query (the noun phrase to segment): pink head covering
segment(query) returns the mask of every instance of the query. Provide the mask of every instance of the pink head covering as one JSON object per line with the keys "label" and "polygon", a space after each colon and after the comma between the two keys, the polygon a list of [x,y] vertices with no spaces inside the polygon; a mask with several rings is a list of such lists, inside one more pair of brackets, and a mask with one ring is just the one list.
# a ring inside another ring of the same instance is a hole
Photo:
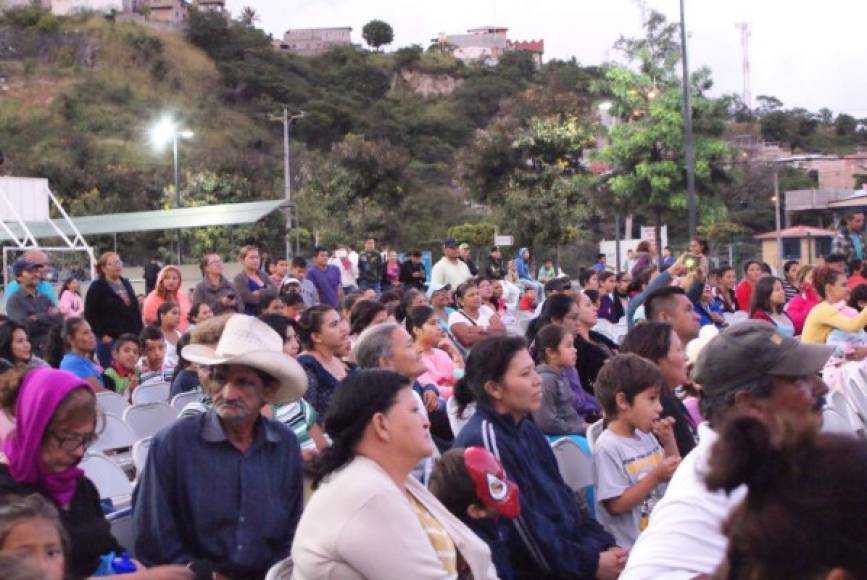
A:
{"label": "pink head covering", "polygon": [[83,471],[73,465],[58,473],[52,473],[43,466],[40,453],[44,434],[60,403],[73,391],[81,388],[90,389],[89,385],[76,376],[68,372],[49,368],[39,368],[28,373],[23,379],[16,402],[16,427],[3,443],[3,450],[7,458],[10,473],[16,481],[34,485],[53,498],[62,506],[68,505],[72,498],[78,479],[83,476]]}

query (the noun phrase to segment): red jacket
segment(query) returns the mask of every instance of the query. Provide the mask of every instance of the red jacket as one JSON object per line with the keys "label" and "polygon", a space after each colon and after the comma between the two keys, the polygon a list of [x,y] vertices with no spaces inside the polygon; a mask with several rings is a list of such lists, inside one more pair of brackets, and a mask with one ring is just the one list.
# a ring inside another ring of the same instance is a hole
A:
{"label": "red jacket", "polygon": [[738,284],[735,291],[738,310],[740,310],[749,313],[750,308],[750,304],[753,286],[745,279]]}

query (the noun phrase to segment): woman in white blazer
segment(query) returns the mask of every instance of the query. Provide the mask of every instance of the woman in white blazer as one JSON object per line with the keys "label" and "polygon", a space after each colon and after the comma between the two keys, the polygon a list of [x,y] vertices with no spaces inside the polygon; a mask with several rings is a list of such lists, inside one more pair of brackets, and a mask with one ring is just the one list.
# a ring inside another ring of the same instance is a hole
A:
{"label": "woman in white blazer", "polygon": [[315,491],[301,518],[292,550],[294,580],[407,580],[446,580],[471,573],[475,580],[497,579],[488,546],[450,512],[420,483],[409,475],[419,461],[433,452],[428,420],[419,413],[419,404],[407,378],[394,372],[383,370],[366,370],[346,377],[333,399],[324,424],[334,444],[322,452],[314,482]]}

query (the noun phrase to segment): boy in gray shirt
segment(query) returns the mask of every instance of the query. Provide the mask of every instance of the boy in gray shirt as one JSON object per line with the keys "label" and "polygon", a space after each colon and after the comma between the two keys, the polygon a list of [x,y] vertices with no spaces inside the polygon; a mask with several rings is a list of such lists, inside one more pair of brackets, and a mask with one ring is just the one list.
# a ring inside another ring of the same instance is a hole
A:
{"label": "boy in gray shirt", "polygon": [[662,408],[659,399],[663,379],[657,367],[652,362],[633,354],[622,354],[608,361],[599,374],[594,388],[605,413],[606,428],[596,441],[593,453],[594,468],[597,485],[596,492],[596,515],[598,520],[616,539],[619,546],[629,548],[634,544],[640,533],[647,525],[651,511],[665,491],[665,483],[670,479],[679,463],[680,459],[672,428],[673,418],[659,419]]}

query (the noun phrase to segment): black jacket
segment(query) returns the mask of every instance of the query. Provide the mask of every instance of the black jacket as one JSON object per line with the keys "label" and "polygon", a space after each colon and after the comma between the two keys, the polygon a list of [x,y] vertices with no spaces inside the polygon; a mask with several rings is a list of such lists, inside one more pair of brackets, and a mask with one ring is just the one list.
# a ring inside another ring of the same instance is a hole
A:
{"label": "black jacket", "polygon": [[486,277],[490,279],[503,280],[508,273],[508,270],[503,260],[504,259],[495,259],[489,257],[485,272]]}
{"label": "black jacket", "polygon": [[105,334],[115,339],[124,333],[140,334],[143,325],[141,313],[136,295],[129,281],[124,278],[120,279],[130,299],[128,307],[111,287],[107,280],[103,278],[98,278],[91,283],[86,295],[84,316],[90,324],[99,342]]}
{"label": "black jacket", "polygon": [[423,263],[414,264],[411,259],[406,259],[400,264],[399,273],[399,281],[405,287],[403,288],[412,287],[417,288],[421,290],[425,290],[425,277],[417,278],[413,277],[413,272],[420,272],[424,274],[425,271]]}
{"label": "black jacket", "polygon": [[606,337],[592,330],[589,335],[593,342],[585,341],[580,335],[576,336],[575,345],[577,352],[577,360],[576,365],[582,385],[590,394],[595,394],[593,387],[598,374],[603,364],[617,352],[617,345]]}
{"label": "black jacket", "polygon": [[36,493],[42,495],[58,508],[61,521],[69,536],[71,545],[67,561],[70,577],[75,579],[89,577],[99,565],[99,557],[112,551],[119,553],[124,550],[111,534],[110,525],[103,515],[98,491],[92,482],[85,477],[81,477],[77,482],[68,510],[61,509],[52,498],[31,484],[21,483],[13,479],[6,464],[0,464],[0,501],[12,495],[28,495]]}

